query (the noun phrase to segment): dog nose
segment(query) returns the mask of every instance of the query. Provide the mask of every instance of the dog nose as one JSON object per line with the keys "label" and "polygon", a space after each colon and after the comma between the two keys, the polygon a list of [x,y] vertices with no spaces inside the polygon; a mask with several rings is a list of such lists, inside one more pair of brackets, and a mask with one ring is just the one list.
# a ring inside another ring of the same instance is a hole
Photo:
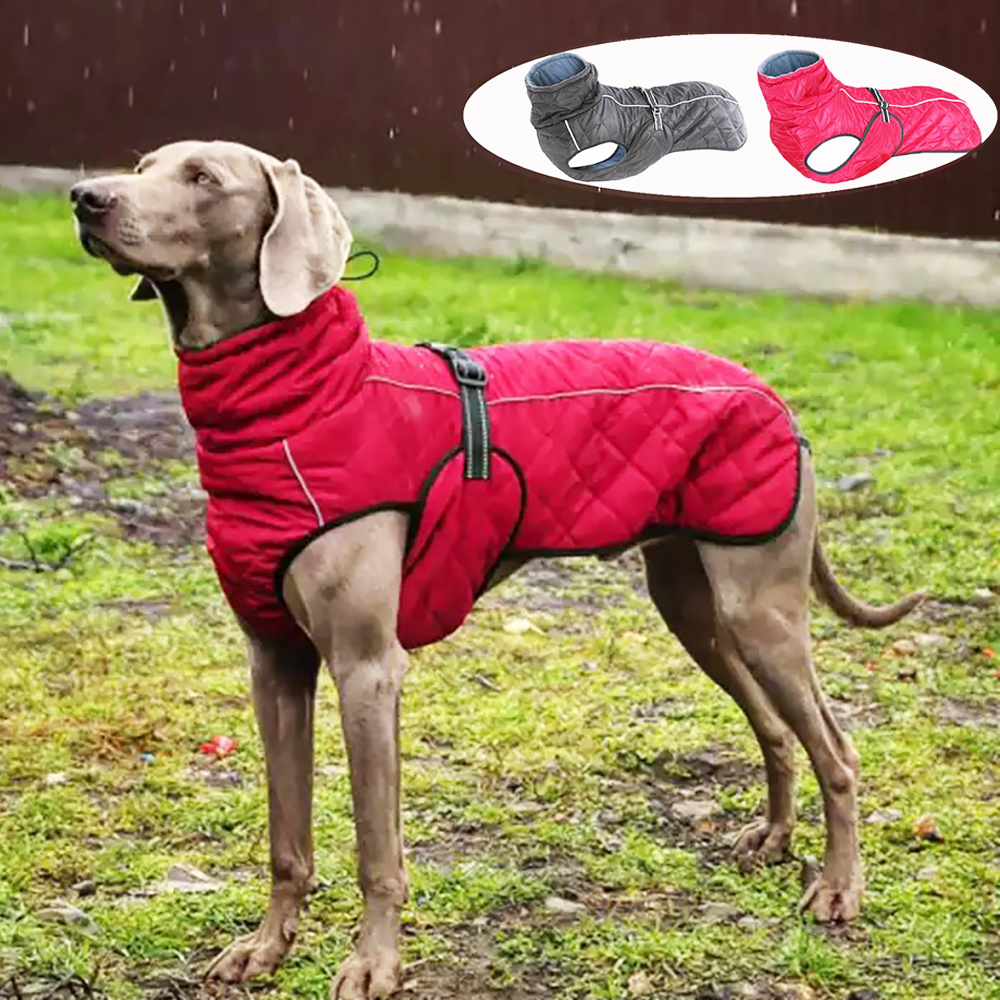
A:
{"label": "dog nose", "polygon": [[70,189],[70,199],[77,217],[83,221],[95,221],[108,213],[117,203],[117,196],[110,192],[95,186],[87,182],[79,182]]}

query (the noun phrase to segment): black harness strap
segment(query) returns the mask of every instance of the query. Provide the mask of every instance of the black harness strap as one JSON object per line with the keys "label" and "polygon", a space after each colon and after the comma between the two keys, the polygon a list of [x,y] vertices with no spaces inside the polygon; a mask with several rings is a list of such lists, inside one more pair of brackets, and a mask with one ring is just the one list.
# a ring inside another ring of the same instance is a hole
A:
{"label": "black harness strap", "polygon": [[648,89],[639,87],[639,89],[642,93],[650,107],[654,121],[654,128],[658,130],[663,130],[662,110],[654,97]]}
{"label": "black harness strap", "polygon": [[867,89],[871,92],[877,103],[883,122],[887,123],[890,121],[889,112],[889,105],[878,89],[869,87]]}
{"label": "black harness strap", "polygon": [[417,346],[427,348],[442,357],[448,364],[459,387],[462,411],[462,445],[465,456],[464,478],[472,480],[489,480],[490,427],[485,394],[487,373],[481,364],[461,349],[435,342],[420,342]]}

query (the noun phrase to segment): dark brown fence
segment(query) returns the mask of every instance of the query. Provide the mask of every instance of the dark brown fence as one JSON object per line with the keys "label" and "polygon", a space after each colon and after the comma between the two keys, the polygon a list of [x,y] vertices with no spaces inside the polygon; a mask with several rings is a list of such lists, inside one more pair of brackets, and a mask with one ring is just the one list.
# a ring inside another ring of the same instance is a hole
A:
{"label": "dark brown fence", "polygon": [[505,68],[557,50],[630,37],[689,32],[787,33],[836,38],[896,49],[941,63],[973,79],[997,100],[1000,95],[1000,8],[991,0],[544,0],[2,0],[0,27],[0,162],[89,167],[130,164],[136,153],[180,137],[227,137],[298,159],[326,184],[435,193],[549,205],[856,226],[957,237],[1000,238],[1000,140],[993,139],[962,161],[930,174],[878,188],[836,195],[735,203],[652,199],[597,191],[537,177],[510,167],[475,146],[460,123],[465,100],[477,86]]}

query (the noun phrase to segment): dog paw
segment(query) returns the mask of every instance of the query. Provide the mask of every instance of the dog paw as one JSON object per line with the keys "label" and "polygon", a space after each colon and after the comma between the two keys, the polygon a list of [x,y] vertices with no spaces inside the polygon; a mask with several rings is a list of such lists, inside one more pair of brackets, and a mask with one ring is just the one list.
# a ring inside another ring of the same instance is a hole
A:
{"label": "dog paw", "polygon": [[787,824],[773,824],[764,818],[750,824],[741,831],[736,840],[732,853],[742,871],[747,872],[757,867],[779,863],[787,857],[791,840],[791,826]]}
{"label": "dog paw", "polygon": [[206,978],[229,983],[240,983],[255,977],[272,974],[287,955],[290,945],[283,935],[266,934],[262,928],[252,934],[236,940],[215,958],[205,973]]}
{"label": "dog paw", "polygon": [[382,1000],[389,997],[400,987],[401,971],[397,953],[392,949],[376,950],[372,948],[364,954],[356,952],[344,963],[330,987],[330,1000]]}
{"label": "dog paw", "polygon": [[815,880],[805,894],[800,905],[802,910],[810,912],[818,923],[847,923],[857,918],[860,914],[863,886],[860,880],[847,880],[842,884],[835,884],[824,874]]}

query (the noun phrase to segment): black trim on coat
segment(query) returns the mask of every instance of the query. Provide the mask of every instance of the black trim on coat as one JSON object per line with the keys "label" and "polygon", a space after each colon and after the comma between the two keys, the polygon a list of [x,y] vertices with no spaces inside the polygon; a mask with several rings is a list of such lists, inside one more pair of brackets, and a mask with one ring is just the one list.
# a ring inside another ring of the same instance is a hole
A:
{"label": "black trim on coat", "polygon": [[[881,120],[881,111],[879,110],[872,116],[860,138],[858,146],[842,164],[830,171],[819,171],[808,166],[808,158],[822,145],[832,139],[844,136],[858,138],[851,133],[843,133],[825,138],[805,155],[802,163],[808,171],[819,176],[829,176],[843,170],[854,158],[862,148],[865,138],[875,122]],[[890,113],[890,117],[897,120],[900,130],[900,139],[895,151],[888,158],[895,156],[903,143],[905,135],[902,120],[894,113]]]}

